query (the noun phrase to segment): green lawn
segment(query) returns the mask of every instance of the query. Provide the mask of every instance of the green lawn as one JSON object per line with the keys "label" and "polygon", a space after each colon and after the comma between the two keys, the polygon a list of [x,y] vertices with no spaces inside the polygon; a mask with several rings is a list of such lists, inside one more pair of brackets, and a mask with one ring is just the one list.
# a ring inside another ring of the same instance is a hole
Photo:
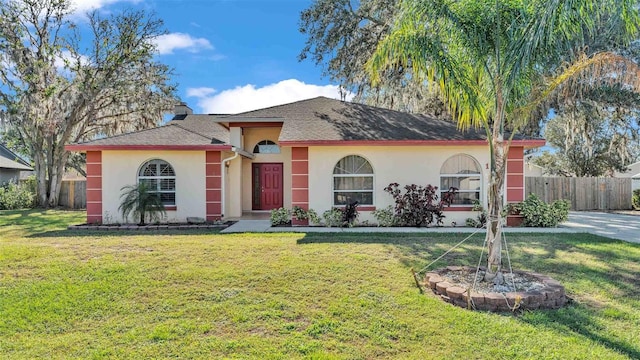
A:
{"label": "green lawn", "polygon": [[[410,273],[410,267],[421,268],[467,235],[404,235],[276,234],[224,235],[203,232],[161,233],[80,232],[64,230],[69,223],[82,223],[85,213],[48,211],[0,212],[0,359],[67,358],[252,358],[369,359],[373,358],[550,359],[640,359],[640,246],[584,234],[524,235],[508,234],[512,260],[518,268],[546,273],[562,282],[575,303],[561,310],[529,312],[518,316],[473,312],[448,305],[431,294],[419,295]],[[438,264],[476,265],[482,237],[477,237]]]}

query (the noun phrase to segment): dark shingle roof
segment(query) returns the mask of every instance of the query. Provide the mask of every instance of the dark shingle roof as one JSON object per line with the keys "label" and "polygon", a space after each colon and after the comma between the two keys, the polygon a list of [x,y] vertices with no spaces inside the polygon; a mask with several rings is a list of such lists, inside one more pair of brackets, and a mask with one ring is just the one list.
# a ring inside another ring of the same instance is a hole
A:
{"label": "dark shingle roof", "polygon": [[6,147],[2,144],[0,144],[0,168],[10,169],[27,170],[33,170],[29,164],[24,160]]}
{"label": "dark shingle roof", "polygon": [[263,119],[283,120],[283,125],[279,141],[346,141],[369,140],[379,141],[418,140],[486,140],[486,133],[472,129],[464,132],[458,131],[456,123],[449,120],[442,119],[416,114],[412,114],[321,97],[291,103],[229,116],[224,120],[231,122],[253,121],[258,118]]}
{"label": "dark shingle roof", "polygon": [[224,144],[229,142],[229,134],[227,129],[223,126],[213,121],[211,116],[205,115],[189,115],[183,120],[175,120],[171,121],[166,125],[155,128],[90,141],[79,144],[84,145],[105,145],[109,146],[118,145],[197,145]]}
{"label": "dark shingle roof", "polygon": [[221,124],[228,123],[273,122],[282,123],[282,128],[279,138],[279,142],[352,141],[415,141],[486,140],[486,133],[473,129],[461,132],[454,121],[417,114],[412,114],[321,97],[291,103],[232,115],[199,115],[189,114],[171,121],[167,125],[156,128],[87,142],[80,145],[190,145],[229,144],[229,129]]}

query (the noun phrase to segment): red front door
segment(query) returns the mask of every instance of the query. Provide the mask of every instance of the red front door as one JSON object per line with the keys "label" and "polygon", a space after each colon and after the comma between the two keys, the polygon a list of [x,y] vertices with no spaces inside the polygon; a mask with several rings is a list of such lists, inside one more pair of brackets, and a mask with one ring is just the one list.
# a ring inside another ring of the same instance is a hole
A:
{"label": "red front door", "polygon": [[279,208],[283,206],[283,163],[253,163],[252,168],[253,194],[253,210],[269,210]]}

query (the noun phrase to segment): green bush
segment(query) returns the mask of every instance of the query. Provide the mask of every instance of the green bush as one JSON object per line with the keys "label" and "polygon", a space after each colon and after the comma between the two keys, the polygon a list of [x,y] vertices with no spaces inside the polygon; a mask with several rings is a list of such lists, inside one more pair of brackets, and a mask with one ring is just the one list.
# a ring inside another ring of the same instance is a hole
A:
{"label": "green bush", "polygon": [[399,219],[395,215],[393,207],[390,205],[383,209],[378,209],[374,210],[372,214],[375,218],[379,227],[388,227],[397,226],[399,223]]}
{"label": "green bush", "polygon": [[324,223],[327,227],[338,227],[343,225],[343,211],[337,208],[332,208],[332,209],[325,211],[322,216]]}
{"label": "green bush", "polygon": [[32,184],[28,181],[19,185],[12,181],[0,187],[0,210],[13,210],[18,209],[33,208],[35,204],[35,193],[32,189]]}
{"label": "green bush", "polygon": [[640,210],[640,189],[637,189],[633,191],[632,200],[632,207],[636,210]]}
{"label": "green bush", "polygon": [[271,226],[285,225],[289,224],[291,220],[291,212],[287,209],[282,207],[280,208],[271,210],[270,216]]}
{"label": "green bush", "polygon": [[567,220],[570,206],[568,200],[557,200],[550,204],[546,203],[540,199],[534,194],[530,194],[525,201],[517,205],[517,209],[524,219],[524,226],[531,227],[556,227],[559,223]]}
{"label": "green bush", "polygon": [[309,209],[307,212],[308,220],[309,218],[309,223],[312,224],[316,225],[320,224],[320,218],[316,211],[313,209]]}

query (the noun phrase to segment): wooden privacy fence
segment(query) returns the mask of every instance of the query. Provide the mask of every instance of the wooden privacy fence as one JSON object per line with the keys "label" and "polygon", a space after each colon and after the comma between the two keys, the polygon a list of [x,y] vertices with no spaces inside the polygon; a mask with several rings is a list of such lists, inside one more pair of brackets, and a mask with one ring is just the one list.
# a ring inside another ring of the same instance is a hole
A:
{"label": "wooden privacy fence", "polygon": [[86,180],[63,180],[61,185],[61,189],[59,197],[59,205],[66,208],[75,209],[81,209],[86,208]]}
{"label": "wooden privacy fence", "polygon": [[631,178],[580,178],[558,177],[525,177],[525,196],[531,193],[535,194],[546,202],[551,202],[560,199],[565,199],[570,201],[572,210],[626,210],[631,209],[632,186],[631,182]]}

